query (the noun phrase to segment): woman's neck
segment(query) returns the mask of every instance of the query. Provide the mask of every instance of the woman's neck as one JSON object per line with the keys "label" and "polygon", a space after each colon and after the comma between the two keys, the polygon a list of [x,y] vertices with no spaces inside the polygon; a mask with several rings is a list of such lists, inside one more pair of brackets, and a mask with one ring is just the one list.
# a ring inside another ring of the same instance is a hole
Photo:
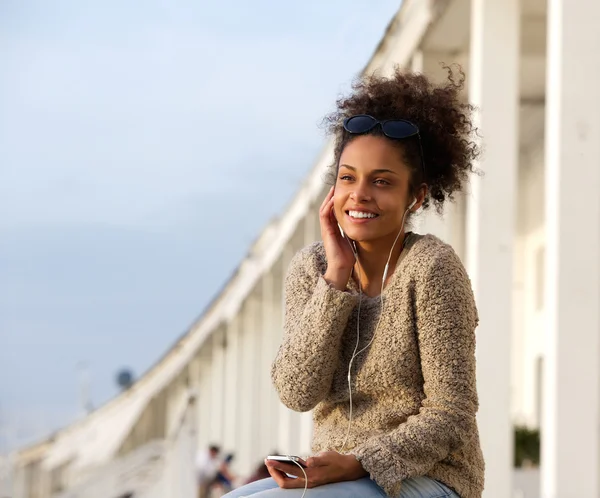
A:
{"label": "woman's neck", "polygon": [[[356,243],[358,258],[354,268],[356,277],[360,276],[360,282],[363,292],[373,298],[382,292],[382,281],[387,261],[395,239],[397,234],[392,237],[370,242]],[[397,239],[392,252],[386,277],[385,286],[393,274],[395,267],[404,245],[406,234],[403,232]]]}

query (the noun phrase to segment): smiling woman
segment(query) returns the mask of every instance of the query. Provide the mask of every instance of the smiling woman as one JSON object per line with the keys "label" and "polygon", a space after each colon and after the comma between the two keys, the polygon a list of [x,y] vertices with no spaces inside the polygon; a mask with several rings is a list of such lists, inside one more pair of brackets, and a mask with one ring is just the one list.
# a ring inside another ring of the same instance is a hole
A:
{"label": "smiling woman", "polygon": [[338,102],[338,110],[326,120],[335,139],[332,187],[320,208],[321,241],[299,252],[290,264],[285,289],[286,301],[284,338],[271,373],[282,403],[296,411],[314,410],[313,455],[302,466],[271,459],[266,462],[272,477],[232,492],[228,497],[280,498],[302,497],[310,487],[310,496],[345,497],[438,498],[445,497],[480,498],[483,488],[483,461],[476,420],[478,404],[475,377],[475,332],[478,316],[468,276],[452,248],[434,236],[406,232],[406,222],[415,211],[435,206],[439,212],[454,193],[463,189],[478,153],[470,116],[471,108],[460,100],[463,77],[448,70],[448,83],[436,87],[423,75],[397,71],[390,79],[374,76],[358,81],[351,96]]}

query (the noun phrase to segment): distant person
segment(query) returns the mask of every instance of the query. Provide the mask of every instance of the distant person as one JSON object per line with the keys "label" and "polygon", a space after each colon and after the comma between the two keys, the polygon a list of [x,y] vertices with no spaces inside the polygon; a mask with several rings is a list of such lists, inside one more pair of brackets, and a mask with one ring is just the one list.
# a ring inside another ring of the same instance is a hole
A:
{"label": "distant person", "polygon": [[201,450],[198,454],[196,460],[196,472],[198,487],[198,498],[209,498],[210,489],[218,474],[221,462],[219,458],[220,449],[217,445],[212,445],[206,450]]}
{"label": "distant person", "polygon": [[285,317],[283,341],[272,369],[272,379],[284,405],[301,413],[314,409],[313,457],[307,458],[305,471],[291,463],[266,461],[271,478],[249,484],[229,493],[227,498],[300,498],[310,486],[305,498],[409,498],[481,498],[484,482],[484,466],[476,419],[478,397],[476,389],[475,338],[478,316],[469,278],[454,249],[433,235],[419,235],[407,229],[417,210],[441,209],[464,189],[479,153],[470,105],[463,100],[464,75],[448,69],[448,81],[436,86],[426,76],[397,69],[390,77],[369,74],[355,84],[353,94],[337,101],[337,110],[326,120],[334,140],[331,189],[320,207],[321,242],[312,244],[296,254],[289,266],[285,284]]}
{"label": "distant person", "polygon": [[232,490],[233,488],[234,475],[232,474],[230,466],[234,456],[233,454],[228,454],[223,460],[220,464],[218,470],[217,474],[213,483],[213,487],[219,488],[222,493],[226,493]]}

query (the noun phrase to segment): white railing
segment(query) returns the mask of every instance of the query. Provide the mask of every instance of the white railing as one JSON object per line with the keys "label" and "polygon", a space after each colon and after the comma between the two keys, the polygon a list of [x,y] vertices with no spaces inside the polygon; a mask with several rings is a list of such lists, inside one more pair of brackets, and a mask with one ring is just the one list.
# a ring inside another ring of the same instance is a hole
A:
{"label": "white railing", "polygon": [[140,498],[196,498],[197,488],[195,482],[194,459],[196,446],[195,427],[195,406],[192,398],[183,399],[178,411],[173,418],[174,422],[165,440],[157,440],[147,443],[124,456],[99,467],[90,468],[84,476],[77,475],[77,484],[61,492],[53,494],[53,498],[101,498],[123,496],[131,493]]}

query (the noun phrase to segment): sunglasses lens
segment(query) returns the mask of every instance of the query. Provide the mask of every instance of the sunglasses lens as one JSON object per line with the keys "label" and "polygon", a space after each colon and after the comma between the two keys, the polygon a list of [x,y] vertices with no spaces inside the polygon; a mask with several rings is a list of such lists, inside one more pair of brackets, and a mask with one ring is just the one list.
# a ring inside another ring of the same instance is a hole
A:
{"label": "sunglasses lens", "polygon": [[355,134],[360,134],[365,133],[373,128],[377,123],[377,122],[373,117],[369,116],[354,116],[346,120],[344,127],[348,132]]}
{"label": "sunglasses lens", "polygon": [[391,138],[400,139],[407,138],[416,135],[418,132],[418,128],[413,124],[407,121],[401,120],[392,120],[386,121],[383,125],[383,130],[386,135]]}

